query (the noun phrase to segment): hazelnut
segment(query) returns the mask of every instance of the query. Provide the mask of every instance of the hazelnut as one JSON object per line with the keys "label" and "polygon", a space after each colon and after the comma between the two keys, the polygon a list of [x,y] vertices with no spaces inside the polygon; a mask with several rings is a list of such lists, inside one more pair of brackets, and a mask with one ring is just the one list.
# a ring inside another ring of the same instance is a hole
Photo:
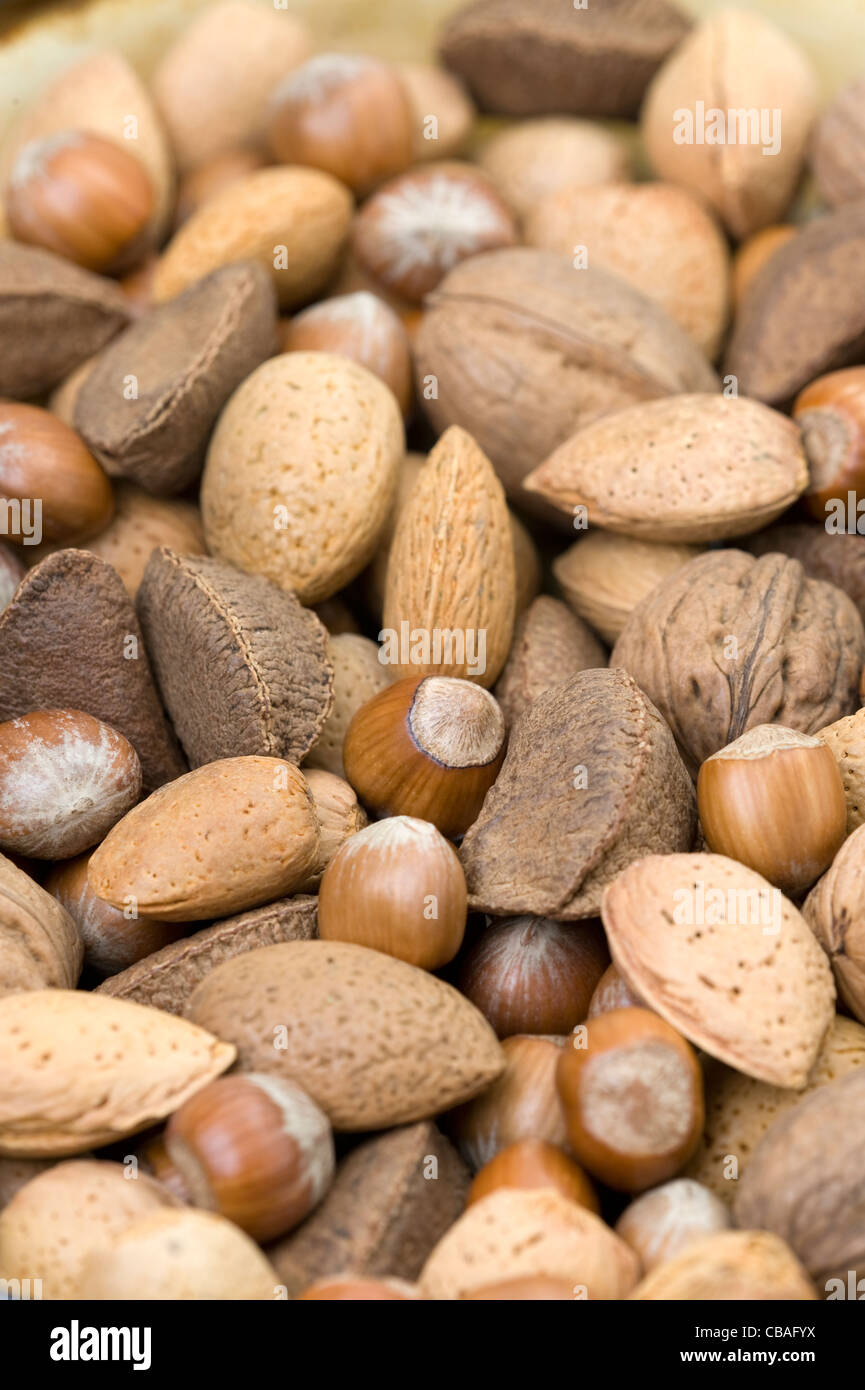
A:
{"label": "hazelnut", "polygon": [[473,166],[456,163],[443,163],[409,171],[388,183],[368,200],[355,219],[353,250],[361,267],[389,291],[413,303],[420,303],[455,265],[479,253],[516,245],[518,239],[515,219],[487,177]]}
{"label": "hazelnut", "polygon": [[[44,541],[75,542],[102,531],[111,520],[114,505],[110,482],[77,433],[49,412],[31,405],[0,400],[0,496],[6,500],[7,538],[18,544],[37,544]],[[14,503],[21,503],[17,516]]]}
{"label": "hazelnut", "polygon": [[294,1228],[321,1201],[333,1178],[335,1160],[331,1128],[325,1113],[296,1082],[274,1076],[250,1073],[219,1078],[196,1092],[171,1116],[165,1131],[165,1151],[185,1182],[192,1205],[219,1212],[260,1242],[271,1240]]}
{"label": "hazelnut", "polygon": [[565,1034],[586,1017],[589,1003],[609,957],[600,923],[565,924],[548,918],[525,915],[493,922],[474,944],[461,963],[457,986],[487,1018],[501,1039],[516,1034]]}
{"label": "hazelnut", "polygon": [[393,816],[359,831],[342,845],[324,872],[319,892],[318,923],[320,939],[346,941],[375,949],[419,967],[435,971],[453,958],[462,942],[467,912],[467,894],[464,873],[454,848],[431,823],[406,816]]}
{"label": "hazelnut", "polygon": [[465,1160],[474,1171],[481,1169],[502,1150],[523,1139],[540,1140],[569,1150],[563,1112],[556,1090],[556,1068],[566,1040],[518,1035],[503,1041],[502,1047],[506,1060],[505,1070],[481,1095],[451,1113],[449,1126],[451,1135]]}
{"label": "hazelnut", "polygon": [[586,1023],[584,1039],[574,1036],[574,1045],[564,1049],[558,1059],[556,1082],[564,1111],[570,1148],[591,1174],[614,1189],[637,1192],[653,1186],[674,1175],[687,1161],[700,1139],[704,1119],[703,1080],[696,1054],[687,1041],[667,1022],[644,1008],[625,1008],[600,1015]]}
{"label": "hazelnut", "polygon": [[282,163],[312,166],[330,173],[360,194],[408,166],[412,158],[414,120],[407,93],[392,67],[375,58],[354,54],[325,53],[315,56],[291,72],[276,89],[271,100],[269,139],[273,155]]}
{"label": "hazelnut", "polygon": [[379,297],[369,292],[361,291],[331,298],[309,307],[286,323],[282,335],[282,351],[317,351],[333,353],[350,358],[371,371],[393,391],[404,417],[410,414],[413,396],[411,352],[407,333],[399,316]]}
{"label": "hazelnut", "polygon": [[759,873],[788,895],[796,895],[808,888],[831,862],[845,837],[847,812],[841,776],[833,753],[819,738],[774,724],[758,725],[708,758],[700,768],[697,784],[698,809],[706,842],[711,851],[736,860]]}
{"label": "hazelnut", "polygon": [[75,710],[43,710],[0,724],[0,846],[34,858],[67,859],[98,843],[138,800],[141,789],[141,768],[135,750],[122,734],[88,714]]}
{"label": "hazelnut", "polygon": [[416,1300],[423,1297],[416,1286],[400,1279],[392,1278],[377,1279],[358,1275],[345,1274],[330,1276],[317,1281],[297,1295],[297,1301],[403,1301]]}
{"label": "hazelnut", "polygon": [[189,923],[165,922],[155,919],[127,915],[127,910],[118,910],[95,896],[88,884],[89,854],[84,854],[68,862],[55,866],[46,878],[44,886],[70,914],[84,943],[84,959],[86,966],[103,976],[111,976],[125,969],[187,934],[196,924]]}
{"label": "hazelnut", "polygon": [[802,499],[807,511],[817,520],[824,522],[840,504],[846,513],[851,493],[855,495],[854,508],[865,494],[865,367],[853,367],[824,375],[807,386],[797,397],[792,412],[802,431],[803,444],[809,468],[810,484]]}
{"label": "hazelnut", "polygon": [[493,1157],[477,1174],[469,1190],[467,1206],[502,1187],[515,1188],[554,1187],[563,1195],[594,1212],[599,1214],[600,1205],[592,1183],[580,1167],[561,1149],[545,1141],[533,1139],[523,1139],[508,1146]]}
{"label": "hazelnut", "polygon": [[56,253],[89,270],[104,271],[135,260],[144,248],[143,239],[155,208],[153,185],[142,163],[120,145],[93,133],[63,131],[24,145],[14,162],[5,194],[10,233],[18,240]]}
{"label": "hazelnut", "polygon": [[355,714],[346,733],[343,754],[346,776],[362,801],[378,814],[414,816],[429,821],[451,839],[464,833],[477,817],[486,793],[496,778],[504,755],[505,723],[495,697],[475,683],[452,677],[430,676],[417,680],[410,677],[393,683],[368,700]]}
{"label": "hazelnut", "polygon": [[592,995],[586,1017],[590,1019],[613,1010],[643,1005],[642,1002],[626,982],[615,964],[611,963],[602,974]]}
{"label": "hazelnut", "polygon": [[657,1187],[636,1198],[625,1210],[615,1226],[616,1233],[638,1254],[645,1273],[677,1255],[693,1241],[729,1228],[732,1223],[729,1207],[707,1187],[689,1178],[680,1178]]}

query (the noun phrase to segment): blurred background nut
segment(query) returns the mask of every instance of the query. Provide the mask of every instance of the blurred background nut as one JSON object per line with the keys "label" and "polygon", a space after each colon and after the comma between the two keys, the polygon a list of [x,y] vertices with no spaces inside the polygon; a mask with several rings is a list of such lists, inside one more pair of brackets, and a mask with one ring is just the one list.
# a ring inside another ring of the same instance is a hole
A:
{"label": "blurred background nut", "polygon": [[344,777],[343,750],[345,736],[355,714],[371,698],[390,684],[392,668],[379,661],[379,648],[372,640],[357,633],[345,632],[328,638],[327,653],[333,667],[333,705],[319,736],[304,760],[304,769],[323,769],[339,777]]}
{"label": "blurred background nut", "polygon": [[451,1113],[445,1126],[464,1158],[475,1173],[503,1150],[520,1140],[541,1140],[570,1152],[564,1116],[555,1085],[556,1069],[562,1050],[569,1040],[518,1035],[504,1040],[502,1048],[506,1061],[505,1070],[481,1095]]}
{"label": "blurred background nut", "polygon": [[0,613],[8,605],[17,586],[24,573],[24,567],[15,551],[11,547],[0,542]]}
{"label": "blurred background nut", "polygon": [[251,148],[238,147],[228,149],[215,155],[183,176],[178,185],[174,222],[175,231],[210,198],[247,175],[265,166],[267,162],[263,153]]}
{"label": "blurred background nut", "polygon": [[[803,443],[809,467],[810,483],[802,501],[810,515],[827,525],[842,518],[841,529],[845,529],[848,509],[857,507],[859,498],[865,495],[865,367],[854,367],[825,375],[813,382],[800,393],[793,406],[793,417],[802,429]],[[851,491],[855,500],[851,503]]]}
{"label": "blurred background nut", "polygon": [[655,1267],[629,1295],[639,1301],[759,1301],[814,1301],[818,1296],[805,1270],[785,1241],[764,1230],[718,1231],[686,1246],[679,1254]]}
{"label": "blurred background nut", "polygon": [[83,945],[76,923],[70,913],[10,859],[0,854],[0,995],[52,987],[73,990],[80,975],[83,956]]}
{"label": "blurred background nut", "polygon": [[732,1220],[728,1207],[708,1188],[690,1178],[678,1178],[642,1194],[629,1204],[615,1225],[616,1233],[634,1249],[646,1274],[656,1267],[673,1258],[696,1239],[730,1228]]}
{"label": "blurred background nut", "polygon": [[186,934],[193,927],[191,923],[169,923],[137,916],[115,908],[95,896],[88,882],[89,853],[52,868],[45,882],[45,888],[70,915],[83,941],[85,966],[103,976],[110,976],[126,968]]}
{"label": "blurred background nut", "polygon": [[46,541],[74,542],[99,532],[111,521],[114,505],[110,482],[77,433],[45,410],[26,404],[0,400],[0,493],[7,501],[6,537],[17,544],[31,546]]}
{"label": "blurred background nut", "polygon": [[732,289],[734,308],[738,312],[757,274],[778,250],[796,235],[796,227],[789,224],[779,224],[766,227],[752,234],[741,242],[734,255],[732,270]]}
{"label": "blurred background nut", "polygon": [[567,1198],[597,1214],[600,1209],[598,1197],[590,1180],[585,1173],[561,1148],[542,1140],[522,1139],[499,1151],[475,1176],[468,1194],[467,1207],[501,1188],[554,1188]]}
{"label": "blurred background nut", "polygon": [[552,570],[567,603],[581,617],[611,646],[616,641],[633,609],[661,581],[702,552],[700,546],[648,541],[595,528],[554,559]]}
{"label": "blurred background nut", "polygon": [[811,150],[811,166],[821,196],[833,207],[865,196],[865,176],[863,172],[862,154],[865,149],[865,79],[859,79],[842,89],[821,116],[816,125]]}
{"label": "blurred background nut", "polygon": [[381,298],[362,291],[327,299],[304,310],[285,323],[282,333],[283,351],[319,351],[339,354],[351,358],[378,376],[393,392],[404,416],[410,415],[413,398],[411,354],[408,337],[400,318]]}
{"label": "blurred background nut", "polygon": [[420,162],[460,155],[469,138],[476,115],[475,108],[463,84],[453,75],[432,63],[400,62],[395,64],[395,70],[406,93],[411,111],[413,124],[412,160]]}
{"label": "blurred background nut", "polygon": [[372,1279],[347,1274],[342,1276],[333,1276],[314,1282],[296,1296],[296,1301],[402,1301],[417,1300],[422,1296],[415,1286],[395,1278]]}
{"label": "blurred background nut", "polygon": [[[520,218],[529,217],[542,200],[562,189],[617,182],[629,177],[629,159],[624,141],[600,124],[571,117],[554,116],[521,121],[495,133],[482,144],[476,161],[491,179],[506,202]],[[566,254],[574,255],[574,245],[568,243]]]}
{"label": "blurred background nut", "polygon": [[859,826],[841,847],[828,870],[811,891],[802,909],[804,916],[830,959],[840,998],[858,1020],[865,1023],[865,826]]}

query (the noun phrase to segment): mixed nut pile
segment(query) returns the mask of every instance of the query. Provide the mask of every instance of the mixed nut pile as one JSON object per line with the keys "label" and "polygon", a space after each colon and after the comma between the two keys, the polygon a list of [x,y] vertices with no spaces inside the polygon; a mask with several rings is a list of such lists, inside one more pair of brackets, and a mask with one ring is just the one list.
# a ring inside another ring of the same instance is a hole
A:
{"label": "mixed nut pile", "polygon": [[865,79],[825,104],[807,56],[766,18],[730,8],[695,25],[665,0],[481,0],[453,13],[429,66],[316,47],[303,22],[274,5],[224,0],[200,11],[144,82],[118,51],[78,58],[20,115],[0,157],[0,1091],[0,1281],[7,1297],[59,1299],[805,1300],[865,1297],[865,714],[865,276]]}

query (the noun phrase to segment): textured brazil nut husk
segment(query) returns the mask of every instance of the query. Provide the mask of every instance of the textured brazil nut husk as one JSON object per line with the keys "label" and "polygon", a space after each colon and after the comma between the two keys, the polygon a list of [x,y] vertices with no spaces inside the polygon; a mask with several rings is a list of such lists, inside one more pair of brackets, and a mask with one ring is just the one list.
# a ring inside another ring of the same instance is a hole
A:
{"label": "textured brazil nut husk", "polygon": [[858,677],[865,659],[865,633],[852,601],[833,585],[809,579],[798,562],[772,553],[758,559],[731,548],[701,555],[661,583],[633,610],[611,654],[611,666],[625,668],[666,719],[688,766],[695,771],[701,762],[755,725],[775,723],[811,734],[856,708]]}
{"label": "textured brazil nut husk", "polygon": [[778,552],[800,562],[809,578],[823,580],[835,585],[851,598],[865,623],[865,536],[846,532],[832,533],[812,523],[794,523],[775,525],[742,540],[742,547],[757,556]]}
{"label": "textured brazil nut husk", "polygon": [[[718,383],[705,358],[682,330],[657,306],[617,276],[592,267],[575,272],[569,261],[552,252],[518,247],[471,257],[449,273],[430,297],[414,343],[419,395],[437,432],[457,423],[471,434],[497,470],[509,495],[537,509],[537,501],[521,491],[522,479],[582,424],[597,416],[642,401],[685,391],[712,391]],[[436,379],[436,395],[426,389],[430,376]]]}
{"label": "textured brazil nut husk", "polygon": [[[802,1093],[759,1081],[712,1059],[707,1059],[705,1070],[705,1102],[706,1118],[703,1137],[683,1172],[710,1188],[723,1202],[732,1203],[743,1175],[760,1140],[777,1118],[798,1103]],[[865,1028],[852,1019],[836,1014],[804,1089],[808,1092],[865,1065]]]}
{"label": "textured brazil nut husk", "polygon": [[773,1123],[756,1150],[741,1183],[733,1206],[736,1224],[770,1230],[787,1241],[822,1290],[830,1279],[840,1278],[846,1295],[848,1270],[865,1276],[865,1224],[862,1220],[863,1190],[862,1152],[865,1145],[865,1070],[860,1069],[813,1091]]}
{"label": "textured brazil nut husk", "polygon": [[815,128],[811,148],[811,167],[819,190],[824,200],[833,207],[865,197],[865,170],[861,156],[865,147],[865,79],[860,78],[842,90],[821,116]]}
{"label": "textured brazil nut husk", "polygon": [[512,724],[540,694],[582,670],[606,667],[607,653],[587,624],[561,601],[546,595],[538,595],[517,623],[508,659],[493,691],[508,723]]}
{"label": "textured brazil nut husk", "polygon": [[[232,392],[276,348],[276,305],[271,279],[257,263],[222,266],[166,305],[158,306],[127,329],[99,356],[77,396],[74,415],[76,429],[109,474],[129,478],[155,494],[171,494],[187,488],[200,472],[209,435],[219,412]],[[132,395],[125,388],[131,377],[136,385]]]}
{"label": "textured brazil nut husk", "polygon": [[181,940],[172,943],[102,982],[95,991],[157,1008],[171,1014],[182,1015],[192,992],[212,969],[235,956],[266,946],[297,940],[309,940],[317,937],[317,898],[300,895],[282,899],[217,922]]}
{"label": "textured brazil nut husk", "polygon": [[552,562],[553,574],[569,606],[582,618],[611,646],[617,640],[631,611],[659,583],[701,553],[700,546],[652,542],[597,529],[577,541]]}
{"label": "textured brazil nut husk", "polygon": [[74,988],[80,974],[83,958],[83,944],[73,920],[61,904],[7,858],[0,854],[0,994],[51,987]]}
{"label": "textured brazil nut husk", "polygon": [[695,827],[694,793],[666,725],[633,680],[623,673],[598,669],[583,671],[539,695],[514,728],[505,761],[477,819],[464,838],[460,854],[468,883],[470,907],[502,916],[524,913],[567,920],[596,916],[604,887],[631,861],[649,853],[685,850],[691,845]]}
{"label": "textured brazil nut husk", "polygon": [[524,486],[570,516],[585,507],[590,524],[648,540],[679,543],[698,543],[738,536],[767,525],[794,503],[808,485],[808,470],[799,427],[782,414],[747,398],[686,394],[632,406],[583,426],[527,477]]}
{"label": "textured brazil nut husk", "polygon": [[48,391],[75,368],[100,349],[127,324],[131,316],[130,304],[115,282],[82,269],[52,253],[7,240],[0,240],[0,396],[26,398]]}
{"label": "textured brazil nut husk", "polygon": [[445,66],[463,78],[482,109],[510,115],[532,115],[565,111],[591,115],[634,116],[647,83],[669,52],[687,34],[689,22],[677,7],[662,0],[606,0],[602,6],[586,6],[576,13],[552,0],[535,0],[528,6],[521,0],[478,0],[458,10],[443,30],[438,51]]}
{"label": "textured brazil nut husk", "polygon": [[677,1255],[653,1269],[629,1296],[633,1301],[815,1301],[818,1296],[804,1268],[786,1243],[766,1230],[720,1231],[692,1243]]}
{"label": "textured brazil nut husk", "polygon": [[783,405],[812,380],[826,372],[861,360],[865,339],[865,287],[860,271],[865,249],[865,198],[809,223],[775,252],[753,281],[740,308],[726,354],[724,372],[737,378],[740,392],[771,404]]}
{"label": "textured brazil nut husk", "polygon": [[184,773],[186,765],[157,695],[135,609],[118,574],[102,559],[84,550],[65,549],[48,556],[26,575],[0,619],[0,720],[12,719],[36,709],[77,709],[96,717],[122,733],[134,747],[141,763],[144,789],[154,788]]}
{"label": "textured brazil nut husk", "polygon": [[372,558],[392,505],[404,449],[403,421],[394,395],[376,376],[351,360],[327,353],[295,352],[273,358],[255,370],[229,399],[211,439],[202,484],[202,510],[209,551],[248,572],[260,574],[295,592],[302,603],[325,600],[348,584]]}
{"label": "textured brazil nut husk", "polygon": [[360,707],[391,682],[393,669],[379,660],[379,648],[376,643],[358,633],[346,632],[329,638],[327,645],[328,659],[333,669],[333,704],[317,740],[305,758],[305,767],[323,769],[341,777],[345,776],[342,753],[346,732],[354,715]]}
{"label": "textured brazil nut husk", "polygon": [[144,1006],[91,993],[54,989],[11,994],[0,998],[0,1071],[4,1077],[0,1105],[0,1154],[38,1157],[74,1154],[118,1140],[153,1125],[177,1109],[185,1099],[227,1069],[235,1059],[235,1048],[186,1021]]}
{"label": "textured brazil nut husk", "polygon": [[799,911],[761,876],[720,854],[654,854],[629,865],[604,891],[602,915],[614,963],[630,987],[653,1009],[698,1047],[745,1074],[781,1087],[802,1088],[817,1058],[834,1015],[835,991],[828,962]]}
{"label": "textured brazil nut husk", "polygon": [[327,1113],[335,1130],[372,1130],[429,1117],[476,1095],[502,1072],[505,1060],[495,1034],[481,1014],[457,991],[429,973],[378,952],[351,943],[308,941],[267,947],[239,957],[211,971],[189,999],[187,1016],[205,1028],[208,1021],[237,1046],[240,1071],[261,1071],[298,1081]]}
{"label": "textured brazil nut husk", "polygon": [[[385,632],[426,635],[430,642],[429,660],[416,662],[401,651],[392,669],[396,677],[442,675],[475,680],[488,689],[498,677],[512,642],[515,607],[514,544],[504,492],[489,461],[470,435],[456,426],[446,430],[424,464],[397,521],[388,561],[383,620]],[[463,635],[463,642],[452,649],[443,648],[437,661],[433,643],[438,634]],[[478,662],[479,651],[469,652],[470,636],[478,641],[483,633],[484,662]]]}
{"label": "textured brazil nut husk", "polygon": [[805,919],[829,957],[840,997],[857,1019],[865,1023],[865,827],[860,824],[840,848],[831,866],[811,891],[803,907]]}
{"label": "textured brazil nut husk", "polygon": [[551,1188],[521,1189],[503,1188],[472,1204],[445,1234],[429,1256],[419,1279],[426,1296],[436,1299],[460,1299],[473,1290],[501,1280],[542,1275],[564,1279],[591,1301],[625,1298],[639,1279],[639,1258],[599,1217]]}
{"label": "textured brazil nut husk", "polygon": [[[349,1271],[356,1277],[395,1277],[415,1281],[433,1247],[462,1213],[470,1181],[470,1173],[451,1144],[431,1121],[421,1121],[365,1140],[340,1163],[330,1190],[319,1207],[299,1228],[268,1249],[268,1254],[291,1298],[316,1280]],[[434,1160],[435,1181],[428,1180],[433,1167]]]}
{"label": "textured brazil nut husk", "polygon": [[819,730],[817,735],[829,748],[837,762],[841,776],[847,810],[846,830],[849,837],[865,822],[865,708],[851,714]]}
{"label": "textured brazil nut husk", "polygon": [[236,755],[280,756],[298,764],[318,738],[332,705],[333,669],[327,655],[327,632],[315,614],[301,605],[293,594],[259,576],[245,574],[223,561],[206,556],[182,556],[164,547],[153,552],[137,597],[137,607],[160,693],[191,767]]}
{"label": "textured brazil nut husk", "polygon": [[304,881],[317,862],[320,832],[312,797],[300,770],[285,759],[257,756],[239,756],[208,763],[162,787],[118,821],[91,857],[87,875],[92,891],[118,909],[133,905],[140,916],[176,921],[205,919],[249,909],[290,893]]}

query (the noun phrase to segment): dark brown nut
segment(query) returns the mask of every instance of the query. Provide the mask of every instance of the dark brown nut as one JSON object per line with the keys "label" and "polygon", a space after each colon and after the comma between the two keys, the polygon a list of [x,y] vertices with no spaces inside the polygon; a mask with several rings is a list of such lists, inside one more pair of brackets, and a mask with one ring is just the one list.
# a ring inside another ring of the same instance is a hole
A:
{"label": "dark brown nut", "polygon": [[642,1002],[624,979],[615,964],[611,963],[600,978],[590,1000],[587,1015],[589,1019],[615,1009],[640,1006]]}
{"label": "dark brown nut", "polygon": [[819,190],[824,200],[833,207],[865,197],[865,165],[862,160],[865,149],[865,79],[859,79],[841,91],[820,118],[814,130],[811,153],[811,166]]}
{"label": "dark brown nut", "polygon": [[348,1270],[355,1276],[392,1276],[414,1281],[436,1242],[461,1214],[469,1184],[469,1172],[450,1143],[429,1120],[362,1141],[338,1166],[335,1180],[323,1203],[299,1230],[271,1247],[267,1252],[291,1298],[313,1281]]}
{"label": "dark brown nut", "polygon": [[299,895],[277,901],[222,920],[162,948],[104,981],[96,991],[157,1008],[167,1013],[183,1015],[191,993],[213,968],[246,952],[290,941],[311,940],[317,936],[317,901],[316,897]]}
{"label": "dark brown nut", "polygon": [[551,0],[479,0],[458,11],[445,28],[440,43],[440,55],[446,66],[464,79],[482,109],[515,115],[573,112],[578,114],[631,116],[636,113],[645,88],[657,68],[688,31],[689,22],[676,7],[661,0],[609,0],[602,5],[574,9]]}
{"label": "dark brown nut", "polygon": [[517,624],[508,659],[494,689],[494,693],[510,726],[541,693],[582,670],[606,667],[607,653],[585,622],[560,601],[542,594],[534,600]]}
{"label": "dark brown nut", "polygon": [[149,790],[183,774],[185,765],[158,698],[134,608],[119,576],[105,561],[83,550],[65,549],[47,557],[28,573],[0,618],[0,719],[12,719],[38,708],[80,709],[118,730],[130,741],[141,763],[144,790]]}
{"label": "dark brown nut", "polygon": [[865,623],[865,535],[844,532],[837,534],[827,532],[823,527],[800,523],[773,526],[742,541],[742,548],[757,556],[778,552],[799,561],[810,579],[827,581],[843,591],[851,598]]}
{"label": "dark brown nut", "polygon": [[437,433],[452,424],[463,425],[494,464],[509,494],[537,511],[538,501],[520,489],[523,478],[588,419],[639,402],[682,392],[710,392],[718,386],[715,375],[698,348],[660,308],[616,276],[590,267],[575,273],[569,261],[552,252],[516,247],[475,256],[450,272],[430,297],[414,343],[418,394]]}
{"label": "dark brown nut", "polygon": [[26,404],[0,401],[0,492],[7,508],[5,532],[14,543],[28,547],[43,540],[73,544],[104,529],[111,520],[114,505],[111,484],[76,432],[48,411]]}
{"label": "dark brown nut", "polygon": [[127,324],[132,314],[128,300],[113,282],[79,268],[53,254],[8,240],[0,241],[0,395],[18,398],[32,397],[51,389],[82,362],[99,350]]}
{"label": "dark brown nut", "polygon": [[299,763],[317,740],[332,705],[333,668],[327,654],[327,634],[319,619],[290,593],[262,577],[241,572],[225,562],[205,556],[187,558],[163,547],[153,553],[137,596],[137,607],[161,696],[192,768],[223,758],[247,755],[272,756]]}
{"label": "dark brown nut", "polygon": [[49,987],[72,989],[77,982],[82,966],[83,944],[70,913],[10,860],[0,854],[0,995],[25,990],[38,990]]}
{"label": "dark brown nut", "polygon": [[790,402],[797,392],[822,373],[860,361],[865,337],[865,285],[859,272],[865,250],[865,200],[861,199],[828,216],[812,221],[775,253],[755,278],[742,304],[726,354],[724,373],[737,377],[739,392],[778,407]]}
{"label": "dark brown nut", "polygon": [[773,1124],[757,1148],[740,1183],[734,1205],[736,1225],[770,1231],[786,1240],[811,1274],[821,1292],[846,1298],[849,1272],[865,1275],[865,1228],[861,1219],[862,1153],[865,1142],[865,1072],[861,1069],[811,1092]]}
{"label": "dark brown nut", "polygon": [[45,888],[69,914],[77,927],[84,949],[85,964],[101,976],[110,976],[149,956],[195,927],[194,923],[170,923],[130,916],[96,897],[89,887],[87,873],[90,854],[84,854],[66,863],[55,866],[45,881]]}
{"label": "dark brown nut", "polygon": [[721,1231],[698,1240],[652,1270],[629,1296],[635,1301],[815,1301],[817,1295],[803,1268],[786,1243],[765,1230],[749,1231]]}
{"label": "dark brown nut", "polygon": [[119,336],[98,359],[79,392],[75,407],[75,426],[109,474],[132,479],[152,493],[174,494],[188,487],[200,473],[209,436],[220,410],[237,386],[276,349],[276,302],[270,275],[254,262],[218,268],[173,300],[152,310]]}
{"label": "dark brown nut", "polygon": [[625,668],[668,722],[687,765],[695,772],[701,762],[755,725],[777,723],[804,733],[813,733],[856,708],[858,677],[865,659],[865,632],[853,603],[836,587],[807,578],[800,563],[772,553],[758,559],[732,548],[700,556],[659,585],[634,609],[611,655],[611,666]]}
{"label": "dark brown nut", "polygon": [[811,891],[802,909],[805,917],[830,959],[840,998],[858,1020],[865,1022],[865,826],[860,825],[843,844],[830,868]]}
{"label": "dark brown nut", "polygon": [[578,674],[539,696],[515,727],[503,767],[460,851],[469,889],[469,907],[499,915],[522,913],[572,920],[597,915],[603,889],[626,864],[647,854],[689,849],[695,828],[695,796],[666,724],[632,679],[617,671],[593,670]]}

